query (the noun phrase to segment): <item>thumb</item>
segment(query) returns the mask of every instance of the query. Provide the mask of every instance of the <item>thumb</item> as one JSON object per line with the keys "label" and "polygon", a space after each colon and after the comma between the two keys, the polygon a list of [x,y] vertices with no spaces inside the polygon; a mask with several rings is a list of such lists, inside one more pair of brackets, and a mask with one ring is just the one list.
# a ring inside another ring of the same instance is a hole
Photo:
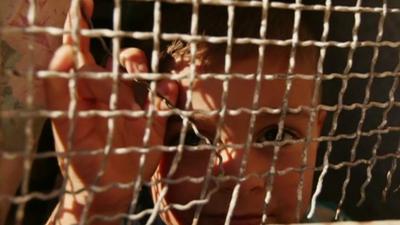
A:
{"label": "thumb", "polygon": [[[67,110],[70,102],[69,95],[68,79],[59,77],[53,77],[48,79],[44,79],[44,88],[46,100],[46,104],[48,109],[55,110]],[[68,72],[74,65],[73,48],[68,45],[63,45],[56,51],[50,63],[49,68],[52,71],[64,72]]]}

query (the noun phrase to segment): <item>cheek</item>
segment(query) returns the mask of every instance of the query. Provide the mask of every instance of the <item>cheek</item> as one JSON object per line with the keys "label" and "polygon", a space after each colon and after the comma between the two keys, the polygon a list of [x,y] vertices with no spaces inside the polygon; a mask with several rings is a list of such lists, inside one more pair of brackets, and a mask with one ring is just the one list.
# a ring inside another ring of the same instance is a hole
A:
{"label": "cheek", "polygon": [[[197,178],[205,176],[210,157],[210,152],[206,150],[184,150],[182,154],[179,157],[178,153],[169,153],[164,155],[161,160],[160,165],[160,174],[162,178],[167,178],[168,174],[173,174],[171,179],[175,180],[179,180],[185,178],[191,177],[193,178]],[[174,171],[171,171],[174,169],[173,164],[177,164]]]}
{"label": "cheek", "polygon": [[282,152],[279,158],[278,166],[280,171],[286,171],[284,175],[280,175],[276,177],[276,181],[274,188],[273,197],[275,194],[275,201],[279,203],[277,207],[277,212],[276,212],[283,222],[296,222],[296,213],[298,202],[297,198],[300,181],[303,180],[301,192],[302,190],[301,215],[299,216],[303,217],[308,209],[311,196],[316,154],[318,145],[314,143],[312,143],[309,148],[306,169],[303,174],[299,170],[302,164],[302,153],[305,145],[292,146],[296,149],[290,149],[290,151]]}
{"label": "cheek", "polygon": [[[297,223],[297,208],[300,201],[298,199],[298,192],[300,177],[300,173],[296,172],[291,172],[287,174],[282,176],[276,179],[276,184],[274,187],[275,192],[272,193],[276,207],[275,213],[280,223]],[[302,189],[300,189],[302,192],[302,198],[300,207],[300,219],[304,218],[305,215],[309,207],[309,201],[311,197],[312,189],[312,172],[308,171],[304,173],[304,181]]]}
{"label": "cheek", "polygon": [[[173,174],[172,178],[168,178],[168,174],[170,171],[176,155],[171,153],[165,154],[160,163],[159,168],[156,172],[155,177],[159,179],[174,181],[174,184],[168,184],[168,191],[164,199],[163,204],[164,207],[171,204],[185,205],[196,199],[200,199],[201,193],[203,186],[203,182],[195,182],[189,181],[189,179],[196,180],[205,176],[209,158],[209,154],[205,151],[193,152],[184,151],[184,152],[176,170]],[[172,210],[164,215],[164,220],[172,220],[170,218],[179,221],[179,224],[191,224],[193,216],[193,210]],[[162,188],[166,187],[165,182],[153,188],[153,197],[157,199]]]}

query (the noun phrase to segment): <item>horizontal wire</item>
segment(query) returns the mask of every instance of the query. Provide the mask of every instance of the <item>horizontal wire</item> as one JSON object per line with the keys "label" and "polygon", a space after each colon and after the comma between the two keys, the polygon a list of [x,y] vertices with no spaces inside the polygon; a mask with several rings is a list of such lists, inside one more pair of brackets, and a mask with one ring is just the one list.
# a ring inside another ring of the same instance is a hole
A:
{"label": "horizontal wire", "polygon": [[[135,110],[135,111],[126,109],[106,110],[93,109],[91,110],[82,110],[77,112],[77,118],[89,118],[98,117],[103,118],[126,117],[134,119],[135,118],[143,118],[146,114],[146,110]],[[0,118],[26,118],[37,117],[42,118],[42,117],[54,119],[63,118],[68,118],[68,111],[58,110],[21,110],[6,110],[0,111]],[[338,110],[344,110],[349,111],[361,109],[370,109],[374,108],[381,109],[385,109],[390,106],[395,107],[400,107],[400,101],[389,102],[387,101],[383,102],[371,101],[367,104],[359,103],[355,103],[340,105],[329,105],[321,104],[316,107],[316,111],[321,111],[334,112]],[[183,110],[175,108],[167,110],[154,112],[158,117],[168,117],[174,115],[180,115],[184,117],[189,117],[200,114],[206,116],[216,116],[219,111],[217,110]],[[257,115],[264,114],[279,115],[283,109],[280,108],[266,107],[261,107],[257,110],[253,110],[245,107],[241,107],[236,109],[227,109],[227,115],[232,116],[237,116],[241,114]],[[290,107],[286,110],[293,114],[299,114],[303,112],[311,112],[314,108],[302,105],[297,107]]]}
{"label": "horizontal wire", "polygon": [[[372,76],[375,78],[383,78],[400,77],[400,72],[385,71],[380,73],[351,73],[347,74],[333,73],[321,74],[321,80],[346,79],[367,79]],[[186,74],[160,73],[136,73],[132,74],[128,73],[120,73],[119,76],[122,80],[133,80],[131,81],[141,80],[156,81],[168,78],[170,80],[180,80],[188,78]],[[204,80],[213,79],[220,80],[233,79],[254,80],[256,75],[254,74],[232,73],[228,74],[222,73],[200,73],[196,74],[196,80]],[[263,80],[268,80],[285,79],[289,76],[293,79],[313,80],[314,75],[310,74],[302,74],[298,73],[294,74],[288,74],[279,73],[275,74],[263,74]],[[85,72],[79,72],[77,77],[97,80],[106,79],[110,79],[113,74],[110,72],[93,72],[87,71]],[[55,77],[68,79],[72,77],[71,73],[61,72],[41,70],[37,72],[36,77],[46,79]],[[8,70],[8,76],[14,75],[15,71]]]}
{"label": "horizontal wire", "polygon": [[[322,142],[346,140],[350,140],[356,138],[357,136],[364,137],[369,137],[380,134],[387,134],[393,132],[400,132],[400,126],[393,126],[382,129],[374,129],[369,131],[359,132],[359,134],[354,133],[350,134],[341,134],[333,136],[321,136],[312,138],[312,142]],[[56,157],[61,157],[94,156],[103,154],[103,148],[89,150],[85,149],[70,151],[72,152],[53,152],[37,153],[33,155],[29,156],[36,159]],[[116,148],[112,150],[114,154],[145,153],[153,151],[172,152],[177,151],[179,146],[173,146],[155,145],[157,146],[143,147],[132,146],[128,147]],[[197,146],[184,146],[186,151],[195,151],[214,150],[222,148],[240,149],[244,148],[244,144],[222,144],[218,146],[204,144]],[[252,143],[250,147],[258,149],[275,146],[283,146],[291,144],[301,144],[305,142],[305,138],[301,139],[278,141],[269,141],[261,143]],[[15,152],[1,151],[0,156],[8,159],[13,159],[26,156],[25,152]]]}
{"label": "horizontal wire", "polygon": [[[377,7],[355,6],[343,6],[339,5],[331,6],[328,9],[326,5],[316,4],[308,5],[299,3],[295,3],[273,2],[271,0],[269,7],[272,8],[285,9],[296,10],[319,11],[323,11],[328,10],[330,11],[356,13],[356,12],[371,13],[383,13],[383,7]],[[231,0],[199,0],[199,3],[205,5],[235,6],[236,7],[257,7],[262,8],[262,1],[250,0],[251,1]],[[172,3],[177,4],[181,4],[183,3],[188,4],[192,4],[192,0],[162,0],[162,2]],[[388,8],[386,13],[400,13],[400,8]],[[126,0],[133,2],[154,2],[154,0]]]}
{"label": "horizontal wire", "polygon": [[[299,40],[295,45],[302,47],[316,46],[317,47],[327,47],[348,48],[353,47],[357,48],[364,47],[384,47],[397,48],[400,46],[400,42],[396,41],[383,41],[379,42],[373,41],[359,41],[355,42],[349,41],[325,41],[327,42],[311,40]],[[116,31],[109,29],[81,29],[79,34],[83,36],[97,38],[97,37],[118,38],[123,38],[123,37],[141,40],[151,40],[154,36],[152,32],[138,32]],[[60,28],[52,27],[28,26],[30,27],[8,27],[0,28],[0,35],[11,34],[16,34],[20,33],[25,34],[33,34],[44,33],[55,36],[60,36],[71,33],[71,31]],[[227,37],[200,35],[196,35],[173,33],[163,33],[160,38],[165,41],[173,41],[179,39],[188,42],[205,42],[213,44],[220,44],[227,43],[228,39]],[[243,37],[241,38],[232,38],[233,44],[251,44],[259,46],[262,45],[290,46],[294,43],[292,39],[283,40],[271,39],[249,38]]]}
{"label": "horizontal wire", "polygon": [[[34,199],[43,200],[43,201],[52,199],[63,194],[79,194],[85,191],[92,191],[96,193],[106,192],[107,191],[114,188],[123,189],[127,189],[131,188],[134,182],[123,183],[119,182],[113,182],[115,183],[99,186],[91,186],[79,189],[75,191],[56,189],[48,193],[38,192],[34,192],[21,196],[0,195],[0,199],[6,199],[14,204],[18,204],[30,201]],[[329,169],[339,170],[345,168],[351,168],[362,165],[369,165],[374,162],[390,159],[391,158],[396,159],[400,159],[400,152],[396,152],[378,156],[368,159],[358,159],[352,162],[347,161],[329,165]],[[197,183],[201,183],[206,178],[202,176],[200,177],[185,176],[180,178],[168,179],[161,179],[156,181],[146,182],[143,185],[150,186],[156,185],[158,182],[162,182],[166,184],[177,184],[186,182]],[[266,172],[262,174],[256,173],[251,173],[246,175],[241,178],[229,175],[221,176],[209,176],[215,182],[225,182],[230,181],[243,182],[253,177],[260,178],[264,178],[272,173]],[[304,167],[300,168],[294,167],[290,167],[276,171],[273,175],[278,176],[283,176],[289,173],[295,172],[298,173],[306,170],[321,171],[324,166],[319,166],[317,167]]]}

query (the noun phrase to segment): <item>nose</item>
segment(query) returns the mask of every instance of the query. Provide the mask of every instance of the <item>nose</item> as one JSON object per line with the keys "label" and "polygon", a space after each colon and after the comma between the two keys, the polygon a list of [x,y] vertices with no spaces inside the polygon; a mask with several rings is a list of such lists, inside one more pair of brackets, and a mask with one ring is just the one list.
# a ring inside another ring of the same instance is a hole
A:
{"label": "nose", "polygon": [[222,166],[224,178],[220,185],[221,190],[226,191],[232,191],[236,184],[239,182],[241,183],[241,193],[259,191],[265,190],[265,181],[264,174],[266,170],[268,163],[263,162],[267,160],[262,158],[252,149],[240,149],[224,148],[219,151],[219,159],[218,163],[215,167],[216,170],[220,170]]}

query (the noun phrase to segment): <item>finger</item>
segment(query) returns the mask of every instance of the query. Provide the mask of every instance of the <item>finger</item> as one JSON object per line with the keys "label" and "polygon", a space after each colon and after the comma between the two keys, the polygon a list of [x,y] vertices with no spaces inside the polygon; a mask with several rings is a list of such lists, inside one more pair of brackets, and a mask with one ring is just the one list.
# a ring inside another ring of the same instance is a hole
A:
{"label": "finger", "polygon": [[[49,78],[43,80],[46,103],[48,109],[53,110],[60,110],[67,111],[69,107],[70,103],[70,97],[68,83],[68,79],[64,78],[57,77],[53,78]],[[57,50],[54,55],[50,63],[49,68],[50,70],[58,72],[67,72],[74,67],[74,55],[72,46],[64,45]],[[56,143],[60,144],[59,147],[60,149],[64,149],[62,144],[67,140],[67,135],[69,128],[69,122],[68,118],[62,118],[52,119],[54,127]]]}
{"label": "finger", "polygon": [[141,50],[137,48],[128,48],[121,51],[119,59],[120,64],[125,67],[128,73],[144,73],[148,72],[147,63],[147,59],[145,53]]}
{"label": "finger", "polygon": [[[117,81],[110,79],[88,79],[79,79],[78,84],[78,96],[81,100],[92,103],[93,107],[100,108],[109,108],[110,101],[113,90],[113,86],[114,82],[116,82],[117,87],[116,91],[117,97],[117,109],[122,109],[139,110],[142,108],[135,102],[132,82],[130,83],[117,80]],[[83,72],[106,72],[102,67],[95,65],[85,65],[78,71]]]}
{"label": "finger", "polygon": [[[140,73],[144,73],[148,72],[147,62],[147,58],[144,52],[137,48],[127,48],[122,50],[119,57],[119,61],[121,65],[125,68],[127,72],[131,74]],[[135,82],[133,85],[133,89],[135,100],[139,105],[143,106],[147,102],[148,92],[148,88],[146,82]]]}
{"label": "finger", "polygon": [[[93,14],[94,4],[93,0],[81,0],[79,4],[80,4],[79,9],[77,12],[79,16],[79,29],[87,29],[91,26],[87,23],[91,18]],[[79,48],[85,58],[87,63],[94,64],[94,59],[90,52],[90,37],[79,36]],[[64,30],[72,31],[73,25],[73,19],[76,15],[75,10],[76,10],[72,4],[67,17],[64,26]],[[63,44],[74,45],[74,38],[70,33],[63,35]]]}
{"label": "finger", "polygon": [[[177,99],[179,90],[179,86],[175,81],[169,80],[161,80],[157,85],[154,101],[153,103],[158,110],[166,110],[171,108],[175,106]],[[145,53],[141,50],[136,48],[128,48],[121,51],[119,60],[121,65],[123,65],[129,73],[133,73],[148,72],[147,66],[147,62]],[[149,100],[151,96],[148,96],[145,100],[144,108],[148,108],[149,104],[150,104]]]}
{"label": "finger", "polygon": [[[64,78],[50,78],[44,80],[44,86],[46,97],[46,103],[48,108],[52,110],[67,110],[70,101],[69,97],[68,80]],[[68,72],[72,68],[74,64],[73,55],[73,50],[71,46],[65,45],[57,50],[54,55],[50,63],[49,68],[50,70],[58,72]]]}
{"label": "finger", "polygon": [[[77,94],[80,101],[87,102],[96,103],[104,105],[108,105],[112,91],[112,87],[113,81],[110,79],[105,79],[99,80],[82,78],[77,80]],[[62,78],[50,78],[45,80],[45,84],[46,100],[48,108],[52,110],[67,110],[69,105],[70,100],[68,84],[68,79]],[[75,60],[74,59],[74,51],[72,46],[68,45],[64,45],[58,49],[50,63],[49,69],[58,72],[67,72],[74,67]],[[132,88],[126,83],[118,82],[118,107],[126,109],[140,109],[134,100]],[[99,66],[86,64],[77,71],[80,72],[105,72],[105,70]],[[82,57],[79,53],[78,57]]]}

